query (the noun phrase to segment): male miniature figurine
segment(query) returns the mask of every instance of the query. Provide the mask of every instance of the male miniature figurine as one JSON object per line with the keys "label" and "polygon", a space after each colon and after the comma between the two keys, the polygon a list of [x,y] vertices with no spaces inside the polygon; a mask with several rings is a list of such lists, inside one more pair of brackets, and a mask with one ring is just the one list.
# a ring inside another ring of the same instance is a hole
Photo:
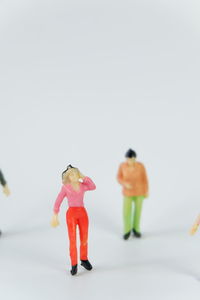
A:
{"label": "male miniature figurine", "polygon": [[[3,188],[3,191],[6,196],[9,196],[10,194],[10,192],[7,184],[2,172],[1,171],[0,169],[0,182]],[[0,232],[0,236],[2,234],[1,230]]]}
{"label": "male miniature figurine", "polygon": [[[123,190],[124,199],[123,208],[124,234],[123,237],[126,241],[130,236],[132,230],[134,237],[141,238],[140,225],[140,220],[143,202],[144,198],[148,197],[148,181],[145,168],[143,164],[135,160],[137,156],[136,152],[130,149],[125,153],[126,161],[122,163],[121,162],[118,172],[117,178],[119,183],[123,186]],[[134,202],[135,206],[134,215],[132,212],[132,204]]]}

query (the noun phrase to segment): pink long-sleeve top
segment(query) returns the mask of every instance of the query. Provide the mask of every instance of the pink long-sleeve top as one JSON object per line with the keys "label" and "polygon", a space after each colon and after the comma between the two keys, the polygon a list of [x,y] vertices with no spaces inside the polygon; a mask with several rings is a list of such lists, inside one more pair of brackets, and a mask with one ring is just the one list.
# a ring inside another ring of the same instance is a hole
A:
{"label": "pink long-sleeve top", "polygon": [[71,207],[83,207],[84,205],[83,200],[85,191],[91,190],[95,190],[97,188],[96,187],[93,181],[88,177],[84,177],[83,182],[80,182],[79,190],[78,191],[74,190],[72,186],[69,184],[63,185],[59,194],[58,195],[54,205],[54,211],[56,214],[59,213],[60,209],[60,206],[62,202],[65,197],[68,199],[68,206]]}

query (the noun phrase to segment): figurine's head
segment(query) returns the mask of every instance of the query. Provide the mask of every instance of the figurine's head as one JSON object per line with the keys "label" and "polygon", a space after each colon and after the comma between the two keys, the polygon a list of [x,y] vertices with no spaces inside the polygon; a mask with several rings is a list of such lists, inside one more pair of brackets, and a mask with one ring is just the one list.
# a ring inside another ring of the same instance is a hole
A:
{"label": "figurine's head", "polygon": [[62,174],[62,178],[63,184],[73,183],[77,183],[81,177],[80,170],[79,172],[78,168],[73,167],[72,165],[68,165],[66,169]]}
{"label": "figurine's head", "polygon": [[128,163],[131,164],[135,162],[137,155],[135,151],[131,149],[130,149],[126,152],[125,156],[126,158]]}

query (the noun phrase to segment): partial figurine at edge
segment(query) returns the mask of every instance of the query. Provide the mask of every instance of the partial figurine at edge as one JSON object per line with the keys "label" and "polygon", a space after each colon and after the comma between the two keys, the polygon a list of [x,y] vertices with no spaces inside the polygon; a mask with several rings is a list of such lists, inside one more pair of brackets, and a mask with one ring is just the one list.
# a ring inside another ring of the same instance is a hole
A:
{"label": "partial figurine at edge", "polygon": [[[3,188],[3,193],[7,196],[11,195],[10,194],[10,190],[9,189],[6,181],[1,170],[0,171],[0,182]],[[0,236],[2,234],[1,230],[0,232]]]}
{"label": "partial figurine at edge", "polygon": [[[130,236],[132,230],[134,237],[141,238],[140,225],[140,221],[142,209],[142,206],[144,198],[148,197],[148,181],[145,168],[143,164],[135,160],[137,156],[135,150],[130,149],[125,153],[126,161],[122,163],[121,162],[118,172],[117,176],[118,182],[122,185],[124,198],[123,207],[123,211],[124,233],[123,237],[126,241]],[[134,201],[135,206],[134,215],[132,212],[132,205]]]}
{"label": "partial figurine at edge", "polygon": [[193,235],[196,233],[199,227],[200,223],[200,214],[199,214],[195,222],[190,230],[190,234]]}
{"label": "partial figurine at edge", "polygon": [[58,215],[60,208],[62,202],[65,197],[68,199],[68,205],[69,207],[66,213],[66,221],[68,229],[68,233],[70,244],[70,249],[71,264],[72,266],[71,271],[71,275],[75,275],[77,272],[78,259],[77,258],[76,232],[76,227],[79,226],[80,240],[80,256],[81,264],[85,269],[90,270],[92,269],[92,265],[90,263],[88,259],[88,228],[89,222],[87,212],[84,206],[83,200],[85,192],[89,190],[95,190],[96,186],[90,178],[85,176],[81,174],[79,170],[71,165],[68,165],[67,169],[62,173],[62,179],[63,185],[59,194],[58,195],[54,205],[54,214],[51,221],[51,226],[55,227],[59,225]]}

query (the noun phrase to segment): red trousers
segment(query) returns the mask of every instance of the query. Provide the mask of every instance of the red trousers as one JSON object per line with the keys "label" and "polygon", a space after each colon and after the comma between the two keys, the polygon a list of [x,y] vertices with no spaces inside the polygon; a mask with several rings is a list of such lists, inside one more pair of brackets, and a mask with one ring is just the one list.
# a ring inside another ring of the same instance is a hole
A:
{"label": "red trousers", "polygon": [[69,207],[66,214],[66,220],[68,229],[68,233],[70,244],[70,249],[71,265],[73,266],[77,264],[77,255],[76,234],[76,230],[77,224],[79,228],[80,240],[80,259],[82,260],[86,260],[89,258],[87,257],[88,251],[88,224],[89,224],[88,220],[88,216],[85,208],[83,207]]}

